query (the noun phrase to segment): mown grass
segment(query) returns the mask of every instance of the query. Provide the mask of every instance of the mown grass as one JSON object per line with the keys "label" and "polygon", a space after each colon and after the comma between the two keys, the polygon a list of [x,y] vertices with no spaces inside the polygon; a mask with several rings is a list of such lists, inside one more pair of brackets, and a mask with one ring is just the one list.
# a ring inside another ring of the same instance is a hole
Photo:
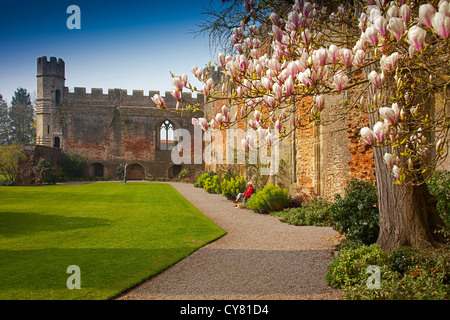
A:
{"label": "mown grass", "polygon": [[[224,235],[225,231],[208,219],[168,184],[144,183],[94,183],[83,185],[62,185],[27,187],[0,187],[0,299],[108,299],[160,272],[204,245]],[[71,265],[77,265],[81,272],[81,289],[68,289],[66,283],[69,276],[66,269]]]}

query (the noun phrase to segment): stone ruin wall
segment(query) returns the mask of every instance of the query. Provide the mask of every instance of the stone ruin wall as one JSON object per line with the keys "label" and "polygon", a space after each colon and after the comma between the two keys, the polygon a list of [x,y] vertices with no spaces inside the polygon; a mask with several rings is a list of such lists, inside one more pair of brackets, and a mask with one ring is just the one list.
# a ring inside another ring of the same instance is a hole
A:
{"label": "stone ruin wall", "polygon": [[[148,97],[142,90],[133,90],[132,95],[127,95],[127,90],[119,89],[109,89],[106,95],[102,89],[92,89],[90,94],[86,93],[86,89],[77,87],[71,93],[65,86],[62,104],[56,108],[53,123],[54,136],[61,136],[61,148],[65,151],[71,151],[81,155],[87,159],[90,164],[97,163],[104,165],[104,176],[115,177],[117,167],[126,163],[139,165],[144,169],[143,176],[165,177],[170,176],[171,158],[171,151],[159,150],[159,133],[162,122],[167,119],[174,123],[175,128],[184,128],[190,130],[192,141],[192,158],[194,145],[193,141],[194,137],[193,133],[194,129],[191,122],[193,112],[185,112],[181,114],[175,111],[176,102],[169,92],[165,92],[166,110],[160,110],[150,98],[156,93],[160,95],[160,92],[150,91]],[[203,103],[204,99],[200,93],[195,99],[188,93],[183,93],[183,98],[192,103]],[[192,165],[181,165],[193,172],[203,169],[203,165]],[[93,175],[92,169],[88,169],[87,175]],[[203,112],[197,112],[197,116]]]}

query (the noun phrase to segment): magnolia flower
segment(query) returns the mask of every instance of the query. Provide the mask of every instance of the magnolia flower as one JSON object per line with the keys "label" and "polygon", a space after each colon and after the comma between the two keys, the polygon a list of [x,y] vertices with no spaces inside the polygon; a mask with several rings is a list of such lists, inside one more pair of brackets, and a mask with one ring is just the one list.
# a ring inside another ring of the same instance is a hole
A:
{"label": "magnolia flower", "polygon": [[346,74],[341,72],[339,72],[334,76],[334,80],[333,84],[339,93],[340,92],[342,91],[349,81],[349,80]]}
{"label": "magnolia flower", "polygon": [[399,12],[402,18],[405,23],[408,23],[410,18],[411,13],[411,9],[409,5],[405,4],[404,4],[400,7]]}
{"label": "magnolia flower", "polygon": [[382,143],[383,142],[386,135],[386,126],[383,122],[379,121],[374,125],[373,130],[374,136],[378,142]]}
{"label": "magnolia flower", "polygon": [[222,68],[225,67],[226,62],[225,57],[222,53],[220,53],[217,55],[217,59],[219,63],[219,64]]}
{"label": "magnolia flower", "polygon": [[270,146],[273,144],[273,136],[271,132],[269,130],[267,133],[266,139],[266,143]]}
{"label": "magnolia flower", "polygon": [[276,12],[271,12],[269,16],[269,17],[271,21],[274,25],[278,25],[279,23],[279,18]]}
{"label": "magnolia flower", "polygon": [[374,70],[370,72],[368,76],[368,80],[376,87],[380,87],[383,83],[382,74],[384,79],[384,74],[382,73],[380,74],[376,71]]}
{"label": "magnolia flower", "polygon": [[221,125],[224,119],[224,115],[222,113],[218,113],[217,115],[216,113],[215,119],[220,127],[220,125]]}
{"label": "magnolia flower", "polygon": [[258,127],[257,131],[259,135],[259,136],[261,139],[265,138],[266,134],[267,134],[266,129],[265,129],[262,127]]}
{"label": "magnolia flower", "polygon": [[192,118],[192,120],[191,121],[194,126],[195,127],[199,126],[199,120],[196,118]]}
{"label": "magnolia flower", "polygon": [[377,30],[379,33],[385,36],[387,33],[387,22],[386,18],[382,16],[378,16],[375,20],[373,25]]}
{"label": "magnolia flower", "polygon": [[209,125],[208,121],[204,118],[199,118],[198,121],[198,125],[205,131],[207,131],[209,126]]}
{"label": "magnolia flower", "polygon": [[373,45],[377,45],[378,41],[378,31],[373,27],[368,27],[364,33],[364,37]]}
{"label": "magnolia flower", "polygon": [[174,88],[171,92],[172,96],[178,101],[182,100],[181,99],[181,91],[179,91],[175,89]]}
{"label": "magnolia flower", "polygon": [[313,99],[316,104],[319,111],[321,111],[323,109],[325,101],[325,97],[322,95],[318,95],[320,96],[314,96],[314,98]]}
{"label": "magnolia flower", "polygon": [[276,99],[280,101],[282,98],[282,87],[277,83],[276,82],[273,86],[273,92]]}
{"label": "magnolia flower", "polygon": [[439,12],[434,15],[432,19],[432,24],[433,28],[438,35],[444,39],[447,39],[450,35],[450,17],[444,15],[443,13]]}
{"label": "magnolia flower", "polygon": [[174,86],[176,90],[182,91],[184,84],[184,83],[181,77],[174,77],[171,81]]}
{"label": "magnolia flower", "polygon": [[259,110],[255,110],[254,115],[256,121],[259,122],[261,117],[261,112]]}
{"label": "magnolia flower", "polygon": [[355,67],[359,67],[364,60],[365,53],[364,50],[358,49],[360,50],[357,50],[354,56],[353,63],[353,64]]}
{"label": "magnolia flower", "polygon": [[343,63],[346,67],[350,67],[352,64],[352,56],[353,58],[352,52],[350,49],[344,48],[340,50],[340,57]]}
{"label": "magnolia flower", "polygon": [[283,124],[282,123],[280,120],[276,120],[275,125],[275,129],[279,132],[281,132]]}
{"label": "magnolia flower", "polygon": [[328,56],[331,63],[335,63],[337,60],[339,56],[339,50],[337,46],[333,44],[329,46],[328,52]]}
{"label": "magnolia flower", "polygon": [[369,145],[373,145],[374,143],[374,134],[372,130],[371,129],[367,127],[363,127],[360,131],[361,136],[364,141]]}
{"label": "magnolia flower", "polygon": [[278,26],[274,25],[272,25],[272,34],[277,41],[282,42],[283,35],[282,31]]}
{"label": "magnolia flower", "polygon": [[317,58],[317,60],[320,66],[325,66],[325,65],[327,61],[328,54],[327,49],[323,48],[319,49],[320,50],[315,51],[315,58]]}
{"label": "magnolia flower", "polygon": [[286,95],[289,96],[291,95],[294,89],[294,85],[292,75],[290,75],[286,80],[284,86]]}
{"label": "magnolia flower", "polygon": [[430,28],[431,28],[431,19],[436,12],[435,8],[430,4],[423,4],[419,6],[419,22],[420,22]]}
{"label": "magnolia flower", "polygon": [[389,169],[392,169],[395,164],[397,164],[396,158],[391,154],[389,153],[385,153],[384,158],[384,160],[387,165]]}
{"label": "magnolia flower", "polygon": [[408,34],[408,39],[411,46],[417,51],[421,51],[426,46],[425,41],[426,31],[421,28],[417,26],[414,26],[409,29]]}
{"label": "magnolia flower", "polygon": [[392,170],[392,171],[394,175],[397,180],[400,178],[401,170],[397,165],[393,165]]}
{"label": "magnolia flower", "polygon": [[392,33],[397,40],[397,41],[400,40],[400,39],[405,32],[405,28],[404,21],[400,18],[392,17],[389,21],[390,32]]}
{"label": "magnolia flower", "polygon": [[379,112],[382,118],[388,120],[390,123],[395,124],[397,123],[397,118],[395,112],[392,108],[388,107],[383,107],[379,109]]}
{"label": "magnolia flower", "polygon": [[164,100],[160,95],[156,94],[151,98],[154,103],[162,109],[166,108],[165,107],[165,102]]}
{"label": "magnolia flower", "polygon": [[261,80],[262,85],[264,89],[269,90],[272,88],[272,82],[269,78],[265,77],[262,77]]}

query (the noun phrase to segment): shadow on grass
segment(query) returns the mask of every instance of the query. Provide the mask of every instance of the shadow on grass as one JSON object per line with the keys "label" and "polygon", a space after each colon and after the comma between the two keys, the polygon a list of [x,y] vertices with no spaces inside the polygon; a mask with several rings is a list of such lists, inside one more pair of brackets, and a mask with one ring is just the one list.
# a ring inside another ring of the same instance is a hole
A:
{"label": "shadow on grass", "polygon": [[[152,276],[162,271],[194,251],[197,248],[182,245],[174,248],[139,249],[127,248],[122,249],[108,248],[89,248],[69,249],[53,248],[33,250],[0,250],[0,300],[41,299],[45,300],[54,299],[108,299]],[[67,285],[67,280],[72,274],[67,272],[67,268],[72,265],[77,265],[80,269],[81,289],[68,290]]]}
{"label": "shadow on grass", "polygon": [[46,215],[37,213],[7,212],[0,212],[0,236],[8,237],[12,237],[20,235],[28,235],[33,233],[44,232],[65,231],[75,229],[96,227],[109,225],[110,223],[108,219],[85,217],[66,217],[58,215]]}

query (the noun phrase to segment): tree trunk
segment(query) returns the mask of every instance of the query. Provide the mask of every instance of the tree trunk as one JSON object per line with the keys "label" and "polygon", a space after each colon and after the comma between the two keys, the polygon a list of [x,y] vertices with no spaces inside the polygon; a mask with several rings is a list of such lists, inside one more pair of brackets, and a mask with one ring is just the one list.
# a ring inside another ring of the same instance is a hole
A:
{"label": "tree trunk", "polygon": [[394,180],[383,160],[383,156],[386,148],[374,148],[374,155],[380,219],[380,232],[377,242],[380,247],[388,253],[399,247],[404,246],[419,248],[424,248],[439,247],[444,241],[443,234],[435,232],[445,225],[437,212],[436,207],[437,200],[430,193],[425,183],[418,186],[399,186],[393,184]]}

